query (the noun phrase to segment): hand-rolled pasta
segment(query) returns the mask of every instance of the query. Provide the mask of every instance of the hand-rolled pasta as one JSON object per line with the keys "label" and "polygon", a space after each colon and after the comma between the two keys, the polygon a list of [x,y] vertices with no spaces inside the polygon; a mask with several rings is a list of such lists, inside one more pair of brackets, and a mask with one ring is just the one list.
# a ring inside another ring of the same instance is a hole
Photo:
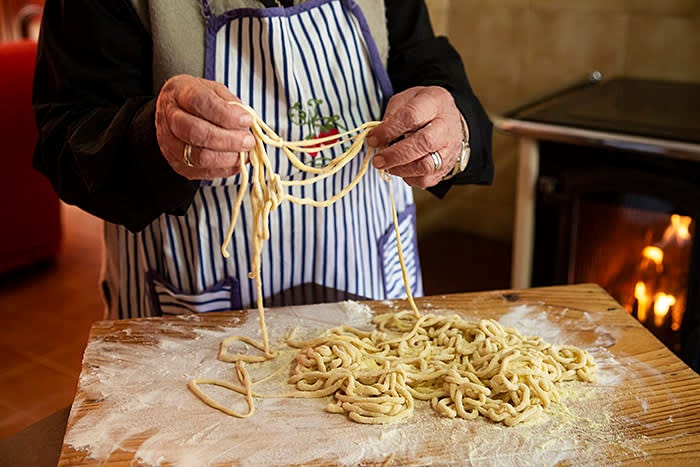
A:
{"label": "hand-rolled pasta", "polygon": [[494,320],[467,321],[458,316],[424,315],[419,318],[409,311],[379,315],[373,319],[378,331],[369,333],[346,327],[332,328],[318,338],[305,342],[287,341],[290,346],[300,348],[290,381],[300,391],[333,388],[335,401],[327,409],[332,412],[345,413],[353,420],[363,423],[387,423],[412,415],[415,399],[430,401],[432,408],[441,416],[471,419],[481,416],[510,426],[533,418],[559,399],[557,383],[577,380],[591,382],[596,379],[595,363],[587,352],[572,346],[558,346],[547,343],[539,337],[523,337],[513,328],[504,328]]}
{"label": "hand-rolled pasta", "polygon": [[[263,305],[260,259],[263,243],[269,238],[268,217],[284,201],[326,207],[346,195],[367,172],[371,154],[366,155],[359,172],[345,188],[326,200],[293,197],[284,191],[288,186],[314,183],[338,171],[360,153],[365,137],[379,122],[369,122],[356,129],[328,137],[294,142],[284,142],[248,106],[242,105],[255,118],[252,130],[256,140],[255,149],[248,155],[252,170],[251,202],[253,213],[254,246],[249,277],[256,280],[257,304],[262,335],[262,344],[244,336],[230,336],[221,343],[219,360],[235,363],[240,386],[224,381],[193,379],[188,386],[205,403],[231,416],[246,417],[254,412],[253,397],[334,398],[327,408],[329,412],[346,414],[353,421],[369,424],[388,423],[412,416],[416,400],[428,401],[435,412],[444,417],[471,419],[481,416],[510,426],[534,418],[550,405],[559,401],[558,382],[579,380],[590,382],[596,379],[596,367],[589,353],[572,346],[558,346],[544,342],[541,338],[522,336],[514,329],[504,328],[494,320],[467,321],[458,316],[421,315],[413,299],[403,256],[396,211],[390,184],[391,205],[399,259],[410,311],[383,314],[374,318],[375,331],[367,332],[344,326],[331,329],[314,339],[303,342],[288,339],[286,344],[299,349],[289,381],[297,390],[287,394],[267,395],[255,393],[243,362],[259,362],[275,357],[269,346]],[[273,172],[263,144],[279,147],[294,166],[315,176],[304,180],[284,181]],[[245,395],[249,410],[244,414],[235,412],[214,401],[201,390],[200,384],[217,385]],[[348,143],[350,148],[324,167],[309,167],[293,153],[318,151],[335,145]],[[247,166],[241,165],[241,187],[233,207],[230,226],[222,248],[223,255],[228,257],[227,249],[248,183]],[[261,351],[259,355],[229,353],[228,346],[235,341],[240,341]],[[382,172],[383,179],[390,181],[389,173]]]}

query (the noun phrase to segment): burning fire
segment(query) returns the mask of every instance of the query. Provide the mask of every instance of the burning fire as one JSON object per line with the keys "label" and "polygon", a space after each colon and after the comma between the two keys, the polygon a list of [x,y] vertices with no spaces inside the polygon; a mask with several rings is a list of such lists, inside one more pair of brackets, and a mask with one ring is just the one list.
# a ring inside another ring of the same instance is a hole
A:
{"label": "burning fire", "polygon": [[663,262],[664,254],[662,249],[656,246],[647,246],[643,249],[642,254],[644,260],[648,260],[654,263],[656,267],[657,272],[663,272]]}
{"label": "burning fire", "polygon": [[650,299],[645,285],[643,281],[638,281],[635,286],[635,290],[634,295],[637,302],[637,315],[638,319],[642,322],[646,321],[647,312],[649,308]]}
{"label": "burning fire", "polygon": [[[691,238],[690,227],[693,220],[689,217],[675,214],[671,216],[670,223],[664,232],[661,241],[653,245],[649,245],[643,248],[638,269],[639,279],[634,286],[634,297],[636,301],[636,311],[639,321],[649,323],[649,314],[653,312],[653,325],[658,328],[670,324],[670,328],[675,331],[680,329],[684,305],[685,290],[681,275],[678,271],[682,266],[678,264],[687,254],[686,247]],[[667,317],[671,311],[670,322]]]}
{"label": "burning fire", "polygon": [[690,225],[692,221],[691,217],[674,214],[671,217],[671,224],[669,225],[664,233],[662,241],[664,245],[674,242],[684,244],[691,239],[690,229]]}
{"label": "burning fire", "polygon": [[654,308],[654,325],[657,327],[662,327],[665,318],[671,306],[675,305],[677,299],[672,295],[667,295],[662,292],[655,295]]}

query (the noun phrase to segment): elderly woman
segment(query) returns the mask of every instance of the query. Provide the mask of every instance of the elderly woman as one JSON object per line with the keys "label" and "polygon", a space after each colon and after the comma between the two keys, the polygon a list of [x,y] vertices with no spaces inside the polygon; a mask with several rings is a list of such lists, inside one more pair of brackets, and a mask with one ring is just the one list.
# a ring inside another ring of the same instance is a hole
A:
{"label": "elderly woman", "polygon": [[[411,187],[425,188],[442,197],[452,184],[489,183],[492,175],[490,122],[470,88],[460,58],[445,38],[434,36],[424,0],[317,0],[299,1],[207,0],[46,0],[35,82],[35,112],[40,132],[34,165],[49,177],[62,199],[104,219],[106,253],[103,288],[110,317],[148,316],[174,312],[227,310],[255,305],[256,295],[251,279],[252,219],[250,199],[246,193],[227,260],[220,253],[240,183],[241,154],[253,149],[252,116],[232,101],[247,104],[286,141],[335,134],[373,120],[382,120],[367,137],[367,150],[379,149],[373,157],[373,167],[390,172],[410,286],[417,295],[421,293],[420,269],[415,239],[415,212]],[[349,194],[326,209],[285,203],[269,217],[270,239],[262,250],[262,278],[265,298],[300,284],[313,283],[373,299],[400,297],[405,293],[396,253],[389,187],[378,170],[370,170]],[[325,200],[342,189],[360,169],[361,156],[319,184],[289,188],[298,196]],[[307,175],[292,165],[280,150],[267,148],[274,171],[284,179],[304,179]],[[304,163],[317,167],[343,152],[343,148],[307,154]]]}

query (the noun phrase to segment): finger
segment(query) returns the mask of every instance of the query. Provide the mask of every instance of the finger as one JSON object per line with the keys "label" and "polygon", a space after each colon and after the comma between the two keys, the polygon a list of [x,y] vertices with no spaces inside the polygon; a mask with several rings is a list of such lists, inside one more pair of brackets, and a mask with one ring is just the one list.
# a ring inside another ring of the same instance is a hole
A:
{"label": "finger", "polygon": [[157,128],[157,136],[160,149],[162,153],[171,166],[179,173],[184,175],[183,171],[187,171],[188,167],[184,156],[186,143],[174,136],[167,125],[159,125]]}
{"label": "finger", "polygon": [[[240,153],[213,153],[210,151],[203,151],[197,147],[192,147],[191,152],[192,166],[187,165],[184,159],[184,147],[183,150],[183,161],[177,172],[191,180],[210,180],[218,178],[225,178],[230,177],[239,173],[241,161]],[[201,163],[205,159],[211,159],[207,163]]]}
{"label": "finger", "polygon": [[432,176],[408,177],[404,178],[405,183],[412,187],[424,189],[431,187],[437,184],[441,181],[442,177],[437,175],[430,175]]}
{"label": "finger", "polygon": [[220,127],[204,119],[186,112],[176,107],[168,114],[168,126],[175,137],[194,146],[204,147],[214,151],[245,152],[251,150],[255,145],[255,139],[247,129],[228,129]]}
{"label": "finger", "polygon": [[433,158],[430,154],[426,154],[422,157],[409,163],[392,168],[389,172],[393,175],[405,178],[411,178],[428,176],[429,177],[438,176],[440,177],[447,172],[446,166],[446,162],[443,158],[441,165],[437,170],[435,167],[435,162]]}
{"label": "finger", "polygon": [[448,92],[441,88],[416,88],[395,96],[390,101],[381,124],[375,127],[368,138],[368,144],[377,146],[388,145],[408,133],[417,131],[431,121],[438,115],[446,97],[452,98]]}
{"label": "finger", "polygon": [[189,180],[212,180],[231,177],[239,173],[240,172],[233,168],[219,169],[209,169],[187,168],[189,169],[178,171],[178,173]]}
{"label": "finger", "polygon": [[239,98],[234,94],[231,91],[227,86],[222,83],[215,81],[207,80],[203,80],[204,84],[208,86],[225,102],[229,102],[233,101],[237,102],[241,102]]}
{"label": "finger", "polygon": [[235,175],[239,173],[239,169],[235,167],[226,167],[228,168],[214,169],[199,169],[195,168],[190,170],[187,174],[186,177],[191,180],[213,180],[219,178],[227,178]]}
{"label": "finger", "polygon": [[[175,171],[189,179],[203,179],[224,178],[237,174],[240,170],[241,157],[239,153],[221,152],[211,151],[191,145],[190,157],[193,166],[189,166],[185,158],[185,142],[178,139],[164,125],[159,136],[159,143],[163,154]],[[243,160],[247,162],[245,155]]]}
{"label": "finger", "polygon": [[378,169],[392,169],[418,160],[424,157],[431,152],[443,150],[450,142],[449,128],[445,123],[443,119],[439,118],[420,129],[410,134],[405,138],[398,142],[384,149],[376,154],[373,159],[374,166]]}
{"label": "finger", "polygon": [[196,167],[206,169],[222,169],[233,168],[235,173],[240,172],[241,154],[243,154],[243,161],[247,162],[248,159],[246,153],[214,151],[204,148],[198,148],[193,146],[192,153],[193,165]]}
{"label": "finger", "polygon": [[240,106],[232,106],[228,103],[235,101],[239,103],[239,99],[222,84],[203,79],[199,79],[194,82],[181,87],[176,95],[176,101],[179,107],[185,111],[222,128],[248,130],[253,123],[251,115]]}
{"label": "finger", "polygon": [[[215,151],[205,148],[195,146],[191,146],[190,154],[190,158],[192,162],[192,167],[187,166],[198,173],[207,174],[217,173],[216,177],[222,177],[224,172],[230,175],[238,173],[240,170],[241,159],[244,163],[248,161],[247,153],[219,151]],[[184,155],[185,148],[183,143],[183,163],[187,165]]]}

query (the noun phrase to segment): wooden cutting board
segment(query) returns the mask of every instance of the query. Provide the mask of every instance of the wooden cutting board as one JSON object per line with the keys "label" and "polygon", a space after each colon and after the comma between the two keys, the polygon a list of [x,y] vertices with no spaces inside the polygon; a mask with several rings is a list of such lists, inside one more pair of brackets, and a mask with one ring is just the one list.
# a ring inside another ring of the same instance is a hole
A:
{"label": "wooden cutting board", "polygon": [[[324,412],[325,400],[258,399],[253,417],[237,420],[207,406],[186,389],[187,380],[196,377],[213,377],[235,381],[233,365],[216,360],[219,341],[236,333],[259,338],[257,312],[239,312],[95,323],[84,355],[83,368],[67,428],[59,465],[429,465],[508,465],[633,464],[700,465],[700,377],[680,361],[601,289],[593,284],[535,289],[428,297],[416,301],[424,313],[458,313],[467,319],[493,318],[528,335],[538,335],[550,342],[572,344],[589,350],[600,367],[599,383],[566,385],[564,405],[536,422],[509,427],[482,420],[469,421],[440,418],[420,401],[413,418],[390,425],[370,426],[356,424],[343,416]],[[370,320],[368,308],[352,303],[269,309],[267,315],[272,344],[281,349],[277,360],[248,366],[253,379],[270,378],[255,389],[268,394],[290,391],[285,381],[293,351],[282,347],[283,336],[297,327],[298,337],[310,337],[341,322],[363,328]],[[229,392],[208,387],[206,391],[218,400],[244,411],[243,399]],[[401,309],[403,301],[366,302],[373,313]]]}

